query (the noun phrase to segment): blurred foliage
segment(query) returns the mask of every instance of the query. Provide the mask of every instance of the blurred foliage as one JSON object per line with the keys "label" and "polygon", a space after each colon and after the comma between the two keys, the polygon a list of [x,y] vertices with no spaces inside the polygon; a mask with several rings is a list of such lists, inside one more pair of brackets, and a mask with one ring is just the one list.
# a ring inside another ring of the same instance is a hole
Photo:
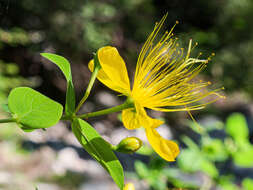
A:
{"label": "blurred foliage", "polygon": [[[166,162],[158,158],[151,160],[149,164],[147,165],[139,161],[135,162],[136,177],[146,181],[154,190],[165,190],[168,186],[193,189],[210,189],[213,187],[219,187],[224,190],[247,190],[252,188],[253,180],[249,178],[242,178],[239,180],[236,175],[236,169],[241,168],[239,169],[253,168],[253,164],[252,159],[253,155],[253,146],[249,141],[249,129],[245,117],[240,113],[234,113],[229,116],[224,125],[220,122],[216,122],[211,126],[205,127],[201,130],[196,127],[196,123],[192,122],[190,124],[193,129],[198,133],[201,134],[198,143],[186,136],[181,137],[182,142],[186,145],[186,148],[181,149],[181,152],[177,160],[176,166],[172,167],[166,167]],[[210,135],[214,132],[217,134],[226,132],[224,138],[214,137]],[[203,175],[198,175],[200,171]],[[250,172],[244,175],[250,175]]]}
{"label": "blurred foliage", "polygon": [[[1,105],[5,103],[6,103],[7,99],[6,100],[7,94],[12,88],[19,86],[24,83],[29,84],[29,82],[23,78],[18,75],[18,66],[13,63],[6,63],[1,60],[0,61],[0,103]],[[6,109],[7,108],[2,106],[1,110],[2,109]]]}
{"label": "blurred foliage", "polygon": [[222,1],[216,0],[205,2],[198,0],[191,1],[183,0],[179,1],[175,0],[168,1],[136,0],[120,0],[116,1],[106,0],[84,1],[80,0],[74,1],[63,0],[59,1],[54,1],[46,0],[38,2],[32,0],[14,1],[1,1],[0,38],[1,56],[5,62],[17,62],[21,69],[20,73],[25,76],[41,75],[44,80],[53,80],[42,75],[41,71],[33,68],[35,63],[37,64],[41,61],[38,57],[39,52],[49,51],[65,55],[72,60],[74,64],[87,64],[92,55],[99,47],[106,45],[112,45],[117,47],[127,62],[134,64],[141,46],[151,31],[155,21],[158,21],[167,11],[169,15],[166,23],[168,30],[178,19],[181,23],[175,28],[175,33],[186,47],[190,38],[199,43],[195,52],[202,51],[204,57],[208,57],[214,51],[216,55],[206,74],[211,78],[215,78],[219,86],[224,85],[228,92],[237,91],[244,91],[253,94],[253,77],[251,74],[253,70],[252,62],[253,40],[253,28],[251,24],[253,3],[251,0],[226,0]]}

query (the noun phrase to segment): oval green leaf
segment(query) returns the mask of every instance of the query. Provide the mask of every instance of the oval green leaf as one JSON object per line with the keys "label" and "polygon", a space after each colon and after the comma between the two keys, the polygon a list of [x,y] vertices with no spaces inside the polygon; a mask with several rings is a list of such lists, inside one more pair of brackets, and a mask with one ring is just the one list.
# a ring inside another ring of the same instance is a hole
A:
{"label": "oval green leaf", "polygon": [[55,54],[49,53],[40,53],[42,54],[40,55],[49,60],[57,65],[63,73],[67,81],[67,88],[66,99],[65,110],[67,115],[71,115],[75,110],[75,95],[74,88],[73,84],[72,79],[71,69],[69,61],[63,57]]}
{"label": "oval green leaf", "polygon": [[252,190],[253,188],[253,180],[250,178],[247,178],[243,179],[242,185],[244,190]]}
{"label": "oval green leaf", "polygon": [[235,164],[241,167],[248,168],[252,167],[253,165],[253,147],[250,145],[247,146],[245,143],[245,148],[242,150],[237,151],[236,153],[232,155],[234,160]]}
{"label": "oval green leaf", "polygon": [[10,110],[13,115],[13,117],[17,119],[17,123],[23,125],[24,129],[29,130],[41,128],[46,128],[54,125],[61,119],[63,109],[62,105],[54,101],[40,93],[30,88],[26,87],[19,87],[12,90],[9,95],[8,100],[8,105]]}
{"label": "oval green leaf", "polygon": [[103,139],[92,126],[83,120],[81,119],[74,119],[73,123],[72,124],[72,128],[73,132],[86,151],[96,160],[104,167],[111,176],[120,189],[122,190],[124,185],[124,175],[122,166],[118,159],[110,147],[110,144]]}
{"label": "oval green leaf", "polygon": [[240,113],[233,113],[227,118],[226,125],[226,132],[233,137],[235,141],[240,142],[248,141],[249,131],[246,119],[244,115]]}

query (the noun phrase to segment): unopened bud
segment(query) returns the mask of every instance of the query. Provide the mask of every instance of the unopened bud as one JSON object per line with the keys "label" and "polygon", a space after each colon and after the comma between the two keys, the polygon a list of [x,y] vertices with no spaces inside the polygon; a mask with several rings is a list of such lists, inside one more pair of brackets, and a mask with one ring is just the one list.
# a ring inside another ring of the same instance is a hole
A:
{"label": "unopened bud", "polygon": [[116,151],[126,153],[133,153],[137,151],[142,145],[142,141],[139,138],[135,137],[128,137],[122,140],[121,141],[116,147]]}
{"label": "unopened bud", "polygon": [[133,184],[131,183],[129,183],[125,185],[123,189],[124,190],[135,190],[135,188]]}

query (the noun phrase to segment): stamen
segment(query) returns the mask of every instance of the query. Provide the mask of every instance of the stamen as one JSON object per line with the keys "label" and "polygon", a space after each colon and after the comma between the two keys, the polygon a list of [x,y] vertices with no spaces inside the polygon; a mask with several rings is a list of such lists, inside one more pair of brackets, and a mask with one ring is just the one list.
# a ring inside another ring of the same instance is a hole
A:
{"label": "stamen", "polygon": [[199,125],[191,113],[187,108],[186,106],[184,107],[187,109],[187,113],[188,113],[194,123],[196,124],[197,128],[201,134],[203,132],[203,128]]}
{"label": "stamen", "polygon": [[190,39],[187,53],[185,60],[187,60],[189,58],[191,50],[192,43],[192,39]]}

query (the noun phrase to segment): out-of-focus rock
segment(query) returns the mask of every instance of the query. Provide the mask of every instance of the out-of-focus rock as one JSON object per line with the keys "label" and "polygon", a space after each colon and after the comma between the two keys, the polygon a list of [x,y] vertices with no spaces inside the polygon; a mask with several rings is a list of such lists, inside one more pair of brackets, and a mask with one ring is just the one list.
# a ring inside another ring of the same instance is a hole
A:
{"label": "out-of-focus rock", "polygon": [[82,107],[81,106],[80,113],[86,113],[90,112],[95,111],[95,107],[94,103],[90,102],[91,101],[86,101]]}
{"label": "out-of-focus rock", "polygon": [[167,139],[171,139],[172,138],[172,134],[170,129],[168,125],[164,124],[156,128],[157,132],[164,138]]}
{"label": "out-of-focus rock", "polygon": [[29,158],[24,160],[23,163],[18,166],[17,167],[18,170],[23,172],[32,179],[35,179],[39,177],[45,176],[49,176],[53,175],[52,170],[52,164],[53,162],[56,158],[56,154],[54,150],[49,147],[42,147],[37,151],[33,152],[29,157]]}
{"label": "out-of-focus rock", "polygon": [[95,128],[98,133],[102,135],[103,134],[105,134],[108,128],[106,127],[104,122],[99,121],[94,123],[93,124],[94,129]]}
{"label": "out-of-focus rock", "polygon": [[61,188],[55,184],[44,183],[41,183],[37,184],[37,186],[38,190],[60,190]]}
{"label": "out-of-focus rock", "polygon": [[59,175],[63,175],[65,174],[67,170],[69,170],[77,172],[83,172],[85,171],[86,163],[84,160],[80,159],[78,155],[74,149],[70,148],[65,148],[58,152],[57,158],[52,165],[53,171]]}
{"label": "out-of-focus rock", "polygon": [[97,102],[105,106],[106,106],[110,107],[119,105],[120,103],[116,96],[105,91],[100,91],[102,92],[98,92],[95,96],[95,98],[96,102]]}
{"label": "out-of-focus rock", "polygon": [[85,183],[82,185],[81,186],[78,190],[94,190],[92,189],[101,190],[118,190],[118,186],[117,188],[116,185],[109,181],[98,181],[100,182],[94,181],[92,181],[88,183]]}
{"label": "out-of-focus rock", "polygon": [[9,184],[12,182],[9,180],[13,178],[12,174],[6,171],[0,171],[0,184],[3,185]]}
{"label": "out-of-focus rock", "polygon": [[68,129],[66,128],[66,124],[63,122],[59,122],[59,123],[52,127],[46,129],[46,131],[40,130],[34,130],[33,132],[27,133],[25,135],[26,138],[31,141],[37,143],[44,143],[48,141],[55,141],[59,140],[67,134],[70,133]]}
{"label": "out-of-focus rock", "polygon": [[75,146],[79,147],[83,147],[82,146],[76,138],[74,134],[71,132],[67,133],[65,136],[64,134],[63,140],[65,143]]}

